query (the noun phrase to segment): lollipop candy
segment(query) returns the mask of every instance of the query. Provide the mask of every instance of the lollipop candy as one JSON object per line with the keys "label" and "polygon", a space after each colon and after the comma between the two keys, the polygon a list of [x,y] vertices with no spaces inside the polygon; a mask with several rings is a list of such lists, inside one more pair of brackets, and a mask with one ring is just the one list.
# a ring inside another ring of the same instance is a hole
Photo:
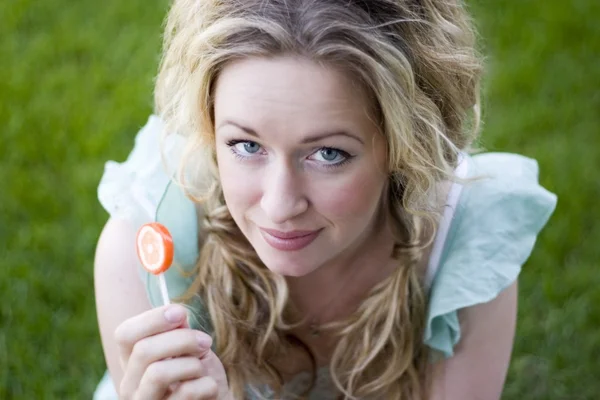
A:
{"label": "lollipop candy", "polygon": [[174,253],[173,239],[166,227],[159,223],[154,222],[143,225],[138,232],[136,241],[137,253],[143,267],[149,272],[157,276],[159,281],[159,285],[164,305],[170,304],[170,301],[163,272],[165,272],[172,264]]}

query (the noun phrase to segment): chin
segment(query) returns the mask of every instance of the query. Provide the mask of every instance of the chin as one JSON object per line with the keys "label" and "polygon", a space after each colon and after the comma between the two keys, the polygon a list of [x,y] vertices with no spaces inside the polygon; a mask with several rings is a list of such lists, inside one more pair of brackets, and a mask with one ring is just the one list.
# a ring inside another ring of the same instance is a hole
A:
{"label": "chin", "polygon": [[319,264],[307,262],[307,257],[286,257],[285,255],[278,257],[269,256],[267,257],[263,257],[259,254],[260,259],[270,271],[283,276],[296,277],[301,277],[309,274],[318,268]]}

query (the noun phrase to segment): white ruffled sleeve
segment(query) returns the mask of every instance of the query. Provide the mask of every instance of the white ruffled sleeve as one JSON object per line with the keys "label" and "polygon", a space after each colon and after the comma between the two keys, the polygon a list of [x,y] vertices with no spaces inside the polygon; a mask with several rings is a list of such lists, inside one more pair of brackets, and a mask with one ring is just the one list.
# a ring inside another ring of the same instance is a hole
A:
{"label": "white ruffled sleeve", "polygon": [[[112,217],[131,220],[137,227],[147,222],[155,220],[157,206],[166,189],[172,173],[166,171],[167,167],[161,156],[161,145],[160,140],[163,133],[164,125],[159,117],[152,115],[147,122],[137,134],[134,147],[125,162],[108,161],[105,165],[105,169],[98,188],[98,197],[101,204]],[[173,153],[173,142],[168,140],[165,150],[166,160],[169,160],[168,154]]]}
{"label": "white ruffled sleeve", "polygon": [[517,279],[522,267],[532,252],[538,235],[548,221],[556,206],[557,196],[539,185],[537,161],[519,155],[502,153],[486,153],[468,158],[469,177],[478,179],[468,184],[464,188],[452,222],[438,271],[431,289],[428,316],[424,342],[439,355],[451,357],[461,337],[461,330],[457,312],[461,309],[490,301]]}

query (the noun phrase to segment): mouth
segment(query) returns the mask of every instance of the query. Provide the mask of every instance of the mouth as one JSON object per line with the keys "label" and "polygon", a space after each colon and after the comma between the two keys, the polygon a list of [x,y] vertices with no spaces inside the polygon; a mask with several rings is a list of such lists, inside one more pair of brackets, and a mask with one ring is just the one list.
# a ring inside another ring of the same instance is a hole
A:
{"label": "mouth", "polygon": [[263,228],[259,228],[264,239],[269,245],[278,250],[285,251],[297,251],[307,246],[315,240],[322,230],[322,229],[311,231],[290,231],[286,232]]}

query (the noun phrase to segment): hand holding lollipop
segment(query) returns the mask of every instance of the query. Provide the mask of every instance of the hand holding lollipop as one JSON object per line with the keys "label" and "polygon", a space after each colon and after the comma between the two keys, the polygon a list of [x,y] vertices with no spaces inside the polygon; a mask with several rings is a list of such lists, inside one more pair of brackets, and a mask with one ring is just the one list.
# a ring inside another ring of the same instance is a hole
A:
{"label": "hand holding lollipop", "polygon": [[154,222],[143,225],[138,232],[137,237],[137,253],[143,267],[149,272],[157,276],[159,280],[159,285],[164,305],[170,304],[170,301],[164,276],[164,273],[172,264],[174,253],[173,239],[166,227],[160,223]]}
{"label": "hand holding lollipop", "polygon": [[[188,398],[192,393],[195,399],[221,399],[232,400],[226,373],[223,364],[211,349],[212,337],[206,333],[189,327],[185,307],[173,305],[153,308],[126,320],[118,327],[116,335],[121,359],[121,367],[124,372],[120,386],[120,399],[163,399]],[[161,294],[165,305],[170,305],[164,274],[172,264],[174,256],[174,246],[172,237],[166,227],[159,223],[154,222],[143,225],[138,231],[136,240],[137,254],[144,268],[158,277]]]}

